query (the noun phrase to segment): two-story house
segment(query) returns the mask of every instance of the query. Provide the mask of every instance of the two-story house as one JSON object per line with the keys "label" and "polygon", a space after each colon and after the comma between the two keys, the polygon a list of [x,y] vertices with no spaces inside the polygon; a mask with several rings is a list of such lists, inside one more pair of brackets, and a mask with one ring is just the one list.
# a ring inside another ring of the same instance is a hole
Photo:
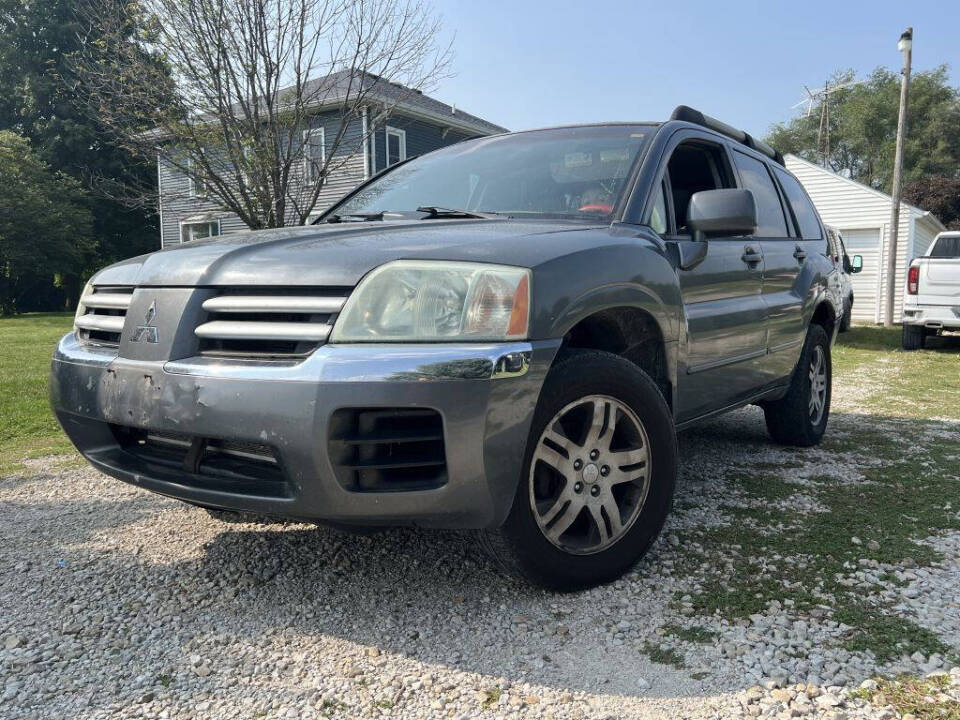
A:
{"label": "two-story house", "polygon": [[[343,159],[332,163],[314,212],[317,216],[349,191],[374,174],[400,161],[467,139],[501,133],[506,129],[423,94],[378,78],[376,83],[366,97],[369,101],[360,118],[351,121],[337,151]],[[160,205],[161,248],[195,239],[247,229],[238,217],[222,208],[182,171],[158,158],[158,178]],[[328,138],[334,136],[341,125],[337,109],[343,100],[332,93],[318,105],[308,128],[304,129],[307,150],[300,176],[313,180],[329,146]],[[374,127],[369,127],[370,118],[382,116],[382,107],[391,108],[388,118]]]}

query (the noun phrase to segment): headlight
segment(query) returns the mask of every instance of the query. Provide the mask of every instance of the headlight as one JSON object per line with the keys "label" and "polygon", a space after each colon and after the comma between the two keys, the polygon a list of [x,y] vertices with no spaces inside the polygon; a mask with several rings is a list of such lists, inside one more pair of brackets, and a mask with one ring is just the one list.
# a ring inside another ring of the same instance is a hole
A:
{"label": "headlight", "polygon": [[74,330],[76,330],[76,320],[87,311],[83,301],[93,292],[93,285],[89,282],[87,282],[78,301],[75,316]]}
{"label": "headlight", "polygon": [[416,342],[461,340],[482,341],[523,339],[527,337],[529,318],[530,270],[496,265],[434,261],[396,261],[381,266],[366,276],[349,298],[336,322],[331,335],[331,342]]}

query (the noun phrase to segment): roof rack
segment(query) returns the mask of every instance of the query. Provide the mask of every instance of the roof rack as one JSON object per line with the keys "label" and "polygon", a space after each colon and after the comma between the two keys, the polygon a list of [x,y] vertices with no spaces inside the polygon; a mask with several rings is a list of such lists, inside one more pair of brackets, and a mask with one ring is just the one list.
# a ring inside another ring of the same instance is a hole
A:
{"label": "roof rack", "polygon": [[725,123],[686,105],[680,105],[675,108],[670,119],[684,121],[702,126],[724,135],[753,149],[784,166],[784,159],[780,152],[742,130],[737,129]]}

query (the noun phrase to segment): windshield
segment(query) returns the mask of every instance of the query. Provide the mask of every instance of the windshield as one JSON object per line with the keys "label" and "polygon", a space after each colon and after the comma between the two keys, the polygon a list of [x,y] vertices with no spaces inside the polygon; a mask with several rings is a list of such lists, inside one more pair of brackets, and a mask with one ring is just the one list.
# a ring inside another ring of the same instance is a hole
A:
{"label": "windshield", "polygon": [[414,159],[381,177],[329,212],[326,217],[370,217],[386,212],[412,212],[424,207],[528,217],[608,219],[620,198],[634,162],[645,144],[650,127],[615,125],[542,130],[466,141]]}

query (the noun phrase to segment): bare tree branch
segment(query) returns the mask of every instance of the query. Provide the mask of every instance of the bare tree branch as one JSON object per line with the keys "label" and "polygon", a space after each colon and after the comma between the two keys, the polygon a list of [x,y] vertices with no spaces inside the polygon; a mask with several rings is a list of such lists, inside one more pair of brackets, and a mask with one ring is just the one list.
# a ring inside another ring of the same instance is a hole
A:
{"label": "bare tree branch", "polygon": [[[116,136],[119,145],[148,158],[158,159],[205,187],[209,198],[253,229],[306,223],[330,176],[349,165],[362,150],[374,126],[390,115],[409,93],[430,91],[447,73],[451,57],[450,47],[437,45],[441,19],[423,0],[143,0],[138,4],[119,0],[86,0],[82,13],[89,26],[98,28],[97,38],[74,62],[77,92],[93,116]],[[336,111],[333,125],[326,121],[324,156],[314,178],[306,175],[310,138],[306,133],[319,110]],[[125,191],[130,203],[149,194],[132,187]],[[367,112],[366,134],[351,131],[361,123]],[[133,28],[136,43],[123,42]],[[115,197],[123,193],[118,187],[109,189]]]}

